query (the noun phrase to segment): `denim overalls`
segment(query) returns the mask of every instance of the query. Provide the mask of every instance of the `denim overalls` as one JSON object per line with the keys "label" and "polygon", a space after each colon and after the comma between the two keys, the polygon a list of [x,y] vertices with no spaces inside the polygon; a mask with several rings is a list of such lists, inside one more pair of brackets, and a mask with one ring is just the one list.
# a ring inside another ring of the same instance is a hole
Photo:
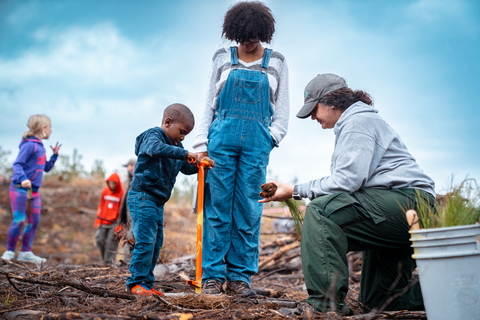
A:
{"label": "denim overalls", "polygon": [[209,156],[216,161],[215,169],[209,170],[205,195],[203,249],[203,282],[211,279],[235,281],[240,280],[250,284],[250,276],[258,272],[258,251],[261,219],[263,204],[258,203],[260,187],[265,181],[269,156],[274,144],[269,128],[273,111],[270,101],[270,89],[266,71],[273,50],[265,49],[261,67],[258,71],[237,69],[238,62],[237,47],[231,47],[232,69],[217,101],[217,108],[210,128],[208,150]]}

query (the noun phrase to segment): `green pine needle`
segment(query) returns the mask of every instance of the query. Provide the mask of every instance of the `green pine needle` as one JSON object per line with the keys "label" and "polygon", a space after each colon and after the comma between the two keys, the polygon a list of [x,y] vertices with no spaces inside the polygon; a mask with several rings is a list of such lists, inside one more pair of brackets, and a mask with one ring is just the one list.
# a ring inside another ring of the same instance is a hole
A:
{"label": "green pine needle", "polygon": [[300,210],[300,206],[304,204],[303,201],[296,201],[292,198],[282,201],[282,202],[285,206],[289,208],[291,215],[292,219],[293,219],[296,232],[297,238],[300,242],[301,238],[301,235],[304,217],[304,213]]}

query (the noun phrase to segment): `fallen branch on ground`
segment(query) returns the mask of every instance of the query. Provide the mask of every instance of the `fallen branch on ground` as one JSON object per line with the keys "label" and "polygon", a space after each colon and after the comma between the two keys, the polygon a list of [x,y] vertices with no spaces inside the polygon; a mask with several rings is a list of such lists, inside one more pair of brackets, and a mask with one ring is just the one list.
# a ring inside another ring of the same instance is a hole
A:
{"label": "fallen branch on ground", "polygon": [[0,273],[1,273],[7,276],[7,278],[14,279],[23,282],[45,285],[50,286],[63,286],[69,286],[78,290],[86,292],[95,295],[103,297],[112,297],[130,300],[135,300],[136,298],[131,294],[112,292],[107,290],[89,287],[79,282],[75,282],[64,280],[60,280],[56,282],[51,282],[42,280],[26,278],[12,273],[6,272],[0,268]]}

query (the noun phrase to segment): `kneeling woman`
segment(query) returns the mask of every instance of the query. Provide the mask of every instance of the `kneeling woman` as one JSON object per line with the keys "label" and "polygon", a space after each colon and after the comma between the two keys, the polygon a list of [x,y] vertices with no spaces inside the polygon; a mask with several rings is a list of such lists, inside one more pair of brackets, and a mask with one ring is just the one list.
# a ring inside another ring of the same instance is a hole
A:
{"label": "kneeling woman", "polygon": [[[333,128],[336,138],[331,167],[331,175],[293,186],[275,181],[278,187],[274,196],[260,202],[280,201],[290,198],[308,198],[312,200],[307,208],[303,225],[301,246],[303,269],[309,295],[308,302],[321,312],[335,309],[344,313],[352,313],[344,303],[348,288],[348,264],[346,256],[348,251],[363,251],[361,282],[359,301],[369,308],[379,308],[392,296],[407,288],[415,266],[409,239],[409,228],[404,214],[405,208],[415,208],[416,194],[434,204],[434,181],[422,171],[396,132],[378,115],[378,111],[372,107],[372,101],[368,93],[348,88],[343,78],[333,74],[322,74],[314,78],[305,89],[305,104],[296,116],[303,119],[308,117],[319,122],[324,130]],[[386,306],[385,310],[423,310],[423,302],[418,282]]]}

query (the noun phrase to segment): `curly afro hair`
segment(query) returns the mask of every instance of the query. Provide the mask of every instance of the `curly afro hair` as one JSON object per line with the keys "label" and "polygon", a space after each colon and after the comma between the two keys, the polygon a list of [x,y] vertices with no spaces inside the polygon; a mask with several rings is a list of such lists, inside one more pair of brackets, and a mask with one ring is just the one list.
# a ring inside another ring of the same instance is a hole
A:
{"label": "curly afro hair", "polygon": [[248,2],[239,2],[230,8],[225,15],[222,35],[229,40],[239,43],[247,41],[254,38],[258,38],[261,42],[270,43],[275,31],[275,20],[269,8],[262,3],[257,1]]}

